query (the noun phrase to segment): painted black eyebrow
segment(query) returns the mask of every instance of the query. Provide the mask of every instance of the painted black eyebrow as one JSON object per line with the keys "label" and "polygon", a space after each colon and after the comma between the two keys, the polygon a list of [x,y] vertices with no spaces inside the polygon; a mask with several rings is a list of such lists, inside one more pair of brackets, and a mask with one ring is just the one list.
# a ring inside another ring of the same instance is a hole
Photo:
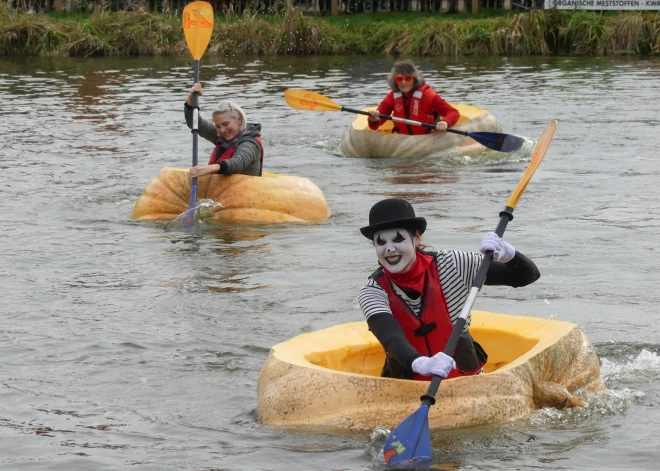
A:
{"label": "painted black eyebrow", "polygon": [[386,242],[379,236],[381,235],[378,235],[376,241],[376,242],[378,245],[382,245]]}
{"label": "painted black eyebrow", "polygon": [[396,236],[392,241],[398,243],[404,241],[402,240],[406,240],[405,239],[398,230]]}

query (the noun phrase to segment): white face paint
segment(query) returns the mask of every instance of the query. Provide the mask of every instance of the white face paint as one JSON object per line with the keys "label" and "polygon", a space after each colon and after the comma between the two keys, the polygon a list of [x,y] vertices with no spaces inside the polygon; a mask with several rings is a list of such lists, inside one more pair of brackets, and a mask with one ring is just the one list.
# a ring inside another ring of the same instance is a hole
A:
{"label": "white face paint", "polygon": [[406,229],[402,228],[395,228],[379,231],[374,234],[374,243],[378,259],[382,266],[392,273],[403,273],[409,270],[415,259],[416,252],[414,242]]}

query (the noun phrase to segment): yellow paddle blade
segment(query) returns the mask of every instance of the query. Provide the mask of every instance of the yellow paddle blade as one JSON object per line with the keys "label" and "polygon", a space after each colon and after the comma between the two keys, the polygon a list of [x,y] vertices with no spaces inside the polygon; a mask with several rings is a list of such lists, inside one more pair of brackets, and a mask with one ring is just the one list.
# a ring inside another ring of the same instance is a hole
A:
{"label": "yellow paddle blade", "polygon": [[302,110],[321,111],[338,111],[342,109],[342,106],[334,102],[328,98],[320,94],[304,90],[296,89],[287,89],[284,94],[285,99],[288,105],[294,108]]}
{"label": "yellow paddle blade", "polygon": [[200,60],[209,43],[213,31],[214,17],[212,6],[208,2],[202,1],[196,1],[189,4],[184,8],[183,15],[183,28],[187,44],[194,60]]}
{"label": "yellow paddle blade", "polygon": [[521,196],[535,171],[538,167],[543,159],[548,149],[551,142],[557,126],[557,120],[553,120],[544,130],[537,143],[534,151],[533,156],[527,169],[507,203],[507,207],[515,208]]}

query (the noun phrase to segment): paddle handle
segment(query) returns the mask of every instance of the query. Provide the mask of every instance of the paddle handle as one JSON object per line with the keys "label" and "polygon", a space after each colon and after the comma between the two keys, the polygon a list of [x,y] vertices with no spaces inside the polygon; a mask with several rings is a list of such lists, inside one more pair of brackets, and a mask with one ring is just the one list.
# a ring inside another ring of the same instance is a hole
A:
{"label": "paddle handle", "polygon": [[[459,317],[454,325],[453,329],[444,351],[445,354],[453,357],[457,344],[462,334],[473,305],[478,293],[483,285],[493,260],[493,254],[489,250],[484,256],[484,258],[473,280],[472,285]],[[425,394],[421,396],[422,404],[429,406],[435,404],[435,396],[443,378],[435,374]],[[499,236],[502,237],[509,221],[513,219],[513,207],[506,206],[504,210],[500,213],[500,219],[494,232]]]}
{"label": "paddle handle", "polygon": [[[193,137],[193,167],[198,166],[198,140],[199,132],[198,128],[199,116],[199,96],[197,92],[194,92],[193,117],[193,124],[192,131]],[[194,84],[199,82],[200,60],[194,60]],[[197,179],[196,176],[193,180],[193,185],[197,185]]]}
{"label": "paddle handle", "polygon": [[[407,124],[424,127],[435,130],[436,129],[436,125],[429,123],[425,123],[417,121],[401,118],[396,117],[379,113],[379,117],[382,119]],[[345,107],[341,106],[341,111],[343,111],[370,116],[369,112],[364,111]],[[449,128],[445,131],[458,134],[468,136],[468,132],[454,129],[453,128]]]}

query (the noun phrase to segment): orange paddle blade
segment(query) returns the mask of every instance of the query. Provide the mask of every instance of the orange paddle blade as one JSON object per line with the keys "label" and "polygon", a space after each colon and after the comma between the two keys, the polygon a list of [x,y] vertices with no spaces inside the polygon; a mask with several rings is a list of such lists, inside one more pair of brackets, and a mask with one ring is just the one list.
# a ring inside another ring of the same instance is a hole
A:
{"label": "orange paddle blade", "polygon": [[513,209],[517,204],[521,196],[535,171],[538,167],[543,159],[548,149],[551,142],[557,126],[557,120],[553,120],[546,128],[540,137],[536,145],[533,156],[527,169],[507,203],[507,206]]}
{"label": "orange paddle blade", "polygon": [[321,111],[338,111],[342,110],[342,106],[334,102],[328,98],[318,93],[311,92],[306,90],[294,89],[287,89],[284,94],[285,99],[288,105],[294,108],[302,110]]}
{"label": "orange paddle blade", "polygon": [[189,4],[184,8],[183,15],[183,28],[187,44],[194,60],[200,60],[209,43],[213,31],[214,17],[212,6],[208,2],[202,1],[196,1]]}

